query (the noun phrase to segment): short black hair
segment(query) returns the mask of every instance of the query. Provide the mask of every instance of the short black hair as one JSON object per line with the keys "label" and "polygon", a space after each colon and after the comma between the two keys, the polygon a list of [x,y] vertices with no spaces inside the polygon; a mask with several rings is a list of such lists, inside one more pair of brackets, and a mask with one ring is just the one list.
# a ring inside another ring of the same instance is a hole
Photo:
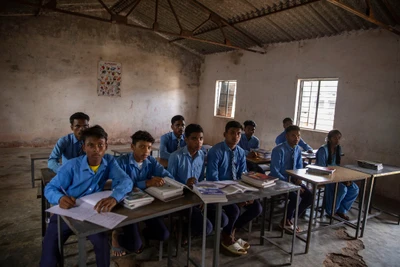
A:
{"label": "short black hair", "polygon": [[90,117],[86,114],[82,112],[78,112],[74,113],[74,114],[70,116],[70,124],[72,125],[75,119],[81,119],[85,120],[90,121]]}
{"label": "short black hair", "polygon": [[286,117],[283,121],[283,123],[290,122],[294,123],[293,122],[293,121],[290,117]]}
{"label": "short black hair", "polygon": [[254,121],[250,120],[246,120],[244,123],[244,127],[250,126],[255,127],[256,127],[256,123]]}
{"label": "short black hair", "polygon": [[171,122],[172,126],[176,121],[182,120],[183,121],[185,121],[184,117],[181,115],[174,115],[176,116],[172,117]]}
{"label": "short black hair", "polygon": [[243,130],[243,126],[239,123],[241,122],[235,121],[230,121],[226,124],[225,128],[225,132],[229,132],[227,131],[231,128],[241,128],[239,129]]}
{"label": "short black hair", "polygon": [[138,141],[142,141],[149,142],[153,144],[155,141],[155,140],[149,132],[145,131],[142,131],[140,130],[136,132],[131,136],[132,142],[132,144],[136,144]]}
{"label": "short black hair", "polygon": [[203,128],[198,124],[189,124],[185,129],[185,137],[188,138],[189,138],[192,133],[204,133]]}
{"label": "short black hair", "polygon": [[103,138],[107,141],[108,139],[108,135],[102,127],[98,125],[96,125],[85,129],[82,133],[82,139],[85,143],[86,138],[91,137],[95,137],[100,139]]}
{"label": "short black hair", "polygon": [[296,125],[290,125],[292,126],[288,126],[285,130],[285,132],[286,134],[292,131],[300,131],[300,127]]}

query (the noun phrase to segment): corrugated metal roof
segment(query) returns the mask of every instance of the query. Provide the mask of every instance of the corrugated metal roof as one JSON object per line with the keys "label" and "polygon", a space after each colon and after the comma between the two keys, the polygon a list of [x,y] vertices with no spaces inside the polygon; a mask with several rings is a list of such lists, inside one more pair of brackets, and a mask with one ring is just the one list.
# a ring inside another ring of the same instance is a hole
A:
{"label": "corrugated metal roof", "polygon": [[[207,54],[228,51],[237,48],[249,49],[254,48],[262,49],[261,45],[309,39],[335,35],[356,30],[365,30],[378,27],[377,25],[366,20],[325,0],[199,0],[141,0],[138,4],[137,0],[102,0],[114,14],[125,15],[135,6],[134,11],[129,15],[128,23],[137,24],[151,29],[155,20],[155,13],[157,4],[157,21],[159,34],[170,41],[177,39],[176,43],[198,53]],[[372,18],[399,30],[400,18],[400,0],[371,0],[369,11]],[[98,0],[57,0],[57,8],[81,13],[106,19],[112,19]],[[38,13],[38,8],[32,7],[24,8],[9,0],[0,12],[3,16],[21,12]],[[340,2],[364,14],[368,14],[367,0],[341,0]],[[179,38],[181,31],[177,19],[182,29],[192,33],[192,38],[204,39],[206,42],[191,39]],[[225,38],[232,47],[220,46],[209,43],[214,42],[224,44]],[[32,0],[23,1],[37,5],[38,1]]]}

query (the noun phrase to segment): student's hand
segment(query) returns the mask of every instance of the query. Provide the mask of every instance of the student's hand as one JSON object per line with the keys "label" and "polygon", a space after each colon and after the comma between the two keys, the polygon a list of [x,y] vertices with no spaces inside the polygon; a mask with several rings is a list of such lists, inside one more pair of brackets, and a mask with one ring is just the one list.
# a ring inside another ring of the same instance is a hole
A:
{"label": "student's hand", "polygon": [[59,204],[60,208],[65,209],[69,209],[75,206],[76,204],[76,199],[74,197],[64,196],[60,198]]}
{"label": "student's hand", "polygon": [[252,151],[248,153],[247,157],[252,158],[256,158],[258,155],[256,152]]}
{"label": "student's hand", "polygon": [[152,177],[151,179],[146,181],[146,187],[153,187],[151,186],[159,187],[163,186],[165,183],[164,179],[160,177]]}
{"label": "student's hand", "polygon": [[112,197],[107,197],[109,198],[104,198],[102,199],[98,202],[97,203],[94,208],[98,213],[103,212],[108,212],[112,210],[116,205],[117,203],[116,199]]}
{"label": "student's hand", "polygon": [[195,184],[197,183],[197,179],[193,177],[191,178],[189,178],[186,183],[187,186],[191,187]]}
{"label": "student's hand", "polygon": [[306,152],[310,153],[314,153],[313,150],[309,150]]}

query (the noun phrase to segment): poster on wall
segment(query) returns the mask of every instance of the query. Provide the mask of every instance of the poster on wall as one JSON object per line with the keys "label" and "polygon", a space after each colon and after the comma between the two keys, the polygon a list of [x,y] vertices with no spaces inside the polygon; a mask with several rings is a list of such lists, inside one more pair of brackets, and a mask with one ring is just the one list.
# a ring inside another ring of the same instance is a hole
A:
{"label": "poster on wall", "polygon": [[98,78],[98,84],[97,88],[98,96],[121,96],[121,63],[105,61],[99,61]]}

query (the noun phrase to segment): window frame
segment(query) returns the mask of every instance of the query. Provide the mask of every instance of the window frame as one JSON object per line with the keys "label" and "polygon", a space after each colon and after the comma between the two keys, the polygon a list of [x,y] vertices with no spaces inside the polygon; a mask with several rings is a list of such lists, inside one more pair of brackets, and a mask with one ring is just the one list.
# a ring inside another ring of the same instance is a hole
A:
{"label": "window frame", "polygon": [[[225,118],[230,119],[234,119],[235,115],[236,105],[237,85],[237,80],[216,80],[215,87],[214,109],[214,117]],[[231,82],[236,84],[235,87],[231,109],[231,116],[217,115],[218,110],[220,101],[219,102],[221,95],[221,90],[222,82],[228,82],[228,85],[226,99],[225,114],[228,114],[229,106],[229,100],[228,102],[229,96],[229,85]]]}

